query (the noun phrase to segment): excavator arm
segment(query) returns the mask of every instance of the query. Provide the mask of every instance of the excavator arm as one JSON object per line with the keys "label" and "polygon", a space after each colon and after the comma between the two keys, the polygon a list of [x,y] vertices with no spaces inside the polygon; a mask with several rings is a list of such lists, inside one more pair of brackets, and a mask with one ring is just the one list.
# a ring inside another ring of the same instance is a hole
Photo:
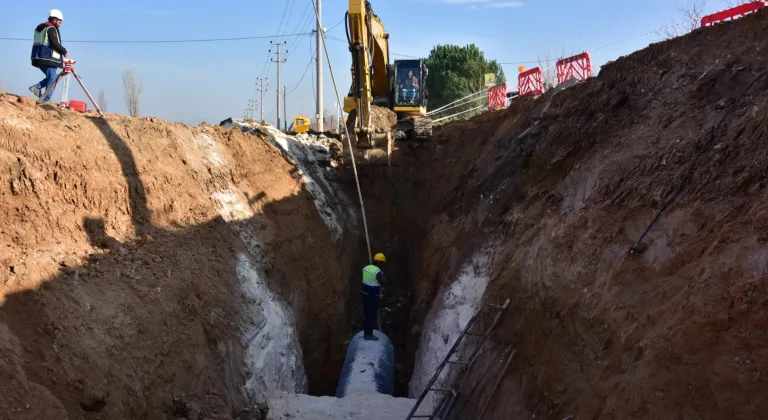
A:
{"label": "excavator arm", "polygon": [[348,113],[347,126],[353,145],[349,152],[367,161],[381,161],[380,157],[385,157],[388,164],[394,145],[394,140],[425,139],[431,135],[431,121],[426,115],[426,104],[427,100],[425,82],[428,75],[424,59],[389,61],[389,36],[381,20],[374,12],[368,0],[349,0],[349,8],[346,15],[346,33],[352,60],[352,85],[344,103],[344,111]]}
{"label": "excavator arm", "polygon": [[349,8],[346,18],[346,29],[352,60],[352,86],[349,96],[345,97],[344,111],[350,114],[350,123],[356,119],[356,123],[352,127],[358,148],[372,148],[382,141],[390,142],[389,127],[375,127],[372,115],[372,105],[388,107],[390,100],[389,59],[389,36],[380,20],[373,11],[369,1],[365,0],[349,0]]}

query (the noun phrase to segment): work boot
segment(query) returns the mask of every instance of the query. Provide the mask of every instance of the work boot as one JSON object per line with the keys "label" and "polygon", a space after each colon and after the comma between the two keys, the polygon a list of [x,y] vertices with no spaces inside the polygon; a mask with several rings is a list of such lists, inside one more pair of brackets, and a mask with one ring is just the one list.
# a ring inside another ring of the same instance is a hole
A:
{"label": "work boot", "polygon": [[380,340],[374,335],[370,335],[368,336],[364,336],[364,340],[372,341],[376,341]]}
{"label": "work boot", "polygon": [[29,89],[35,96],[39,98],[41,95],[41,90],[39,87],[38,89],[36,85],[32,85],[34,86],[30,86]]}

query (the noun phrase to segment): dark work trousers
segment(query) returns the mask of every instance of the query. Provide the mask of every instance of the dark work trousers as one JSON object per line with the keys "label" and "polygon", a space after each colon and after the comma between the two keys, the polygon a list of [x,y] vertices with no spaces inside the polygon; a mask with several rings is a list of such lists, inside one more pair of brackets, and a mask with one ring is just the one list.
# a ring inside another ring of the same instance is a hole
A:
{"label": "dark work trousers", "polygon": [[373,335],[373,330],[377,327],[378,313],[379,299],[380,299],[378,294],[374,296],[366,294],[361,292],[361,296],[364,313],[364,335],[369,336]]}

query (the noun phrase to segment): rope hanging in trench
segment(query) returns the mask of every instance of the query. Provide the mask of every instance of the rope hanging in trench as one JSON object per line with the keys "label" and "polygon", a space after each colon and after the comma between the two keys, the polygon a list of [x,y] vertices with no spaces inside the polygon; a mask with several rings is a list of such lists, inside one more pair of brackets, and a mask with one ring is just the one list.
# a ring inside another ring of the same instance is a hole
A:
{"label": "rope hanging in trench", "polygon": [[[371,248],[367,224],[367,220],[365,212],[364,201],[363,199],[352,146],[351,139],[347,125],[343,124],[348,144],[355,179],[359,198],[366,242],[369,261],[369,265],[373,263]],[[335,95],[339,109],[343,109],[339,95],[336,81],[327,47],[324,31],[320,30],[319,32],[322,39],[323,49],[324,50],[334,88]],[[317,5],[315,0],[311,0],[316,18],[317,26],[321,28],[321,23],[317,11]]]}
{"label": "rope hanging in trench", "polygon": [[684,174],[678,187],[667,199],[660,209],[658,210],[645,230],[635,243],[630,250],[630,254],[636,253],[642,241],[659,218],[664,210],[671,204],[687,185],[692,177],[697,161],[700,155],[714,140],[717,132],[720,128],[727,118],[746,95],[760,79],[768,73],[768,71],[764,71],[756,77],[729,108],[717,124],[710,129],[710,135],[704,144],[696,148],[696,152],[693,157],[689,166]]}

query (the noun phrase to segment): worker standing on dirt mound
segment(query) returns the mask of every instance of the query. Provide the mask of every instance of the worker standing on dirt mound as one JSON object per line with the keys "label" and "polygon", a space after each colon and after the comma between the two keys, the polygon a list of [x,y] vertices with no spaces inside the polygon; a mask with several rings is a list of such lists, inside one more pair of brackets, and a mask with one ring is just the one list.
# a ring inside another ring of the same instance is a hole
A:
{"label": "worker standing on dirt mound", "polygon": [[387,261],[385,255],[381,253],[377,253],[374,257],[374,263],[363,268],[363,276],[361,288],[361,296],[364,312],[364,339],[376,341],[379,339],[373,333],[374,327],[376,326],[378,318],[378,309],[381,290],[381,285],[385,284],[386,280],[381,269],[381,265]]}
{"label": "worker standing on dirt mound", "polygon": [[39,98],[44,91],[47,93],[44,101],[49,101],[54,91],[48,91],[57,77],[57,68],[63,68],[63,58],[68,55],[67,50],[62,46],[59,28],[63,22],[63,13],[57,9],[51,9],[48,15],[48,21],[37,26],[34,35],[34,39],[31,56],[32,66],[39,68],[46,76],[43,80],[29,88],[32,93]]}

